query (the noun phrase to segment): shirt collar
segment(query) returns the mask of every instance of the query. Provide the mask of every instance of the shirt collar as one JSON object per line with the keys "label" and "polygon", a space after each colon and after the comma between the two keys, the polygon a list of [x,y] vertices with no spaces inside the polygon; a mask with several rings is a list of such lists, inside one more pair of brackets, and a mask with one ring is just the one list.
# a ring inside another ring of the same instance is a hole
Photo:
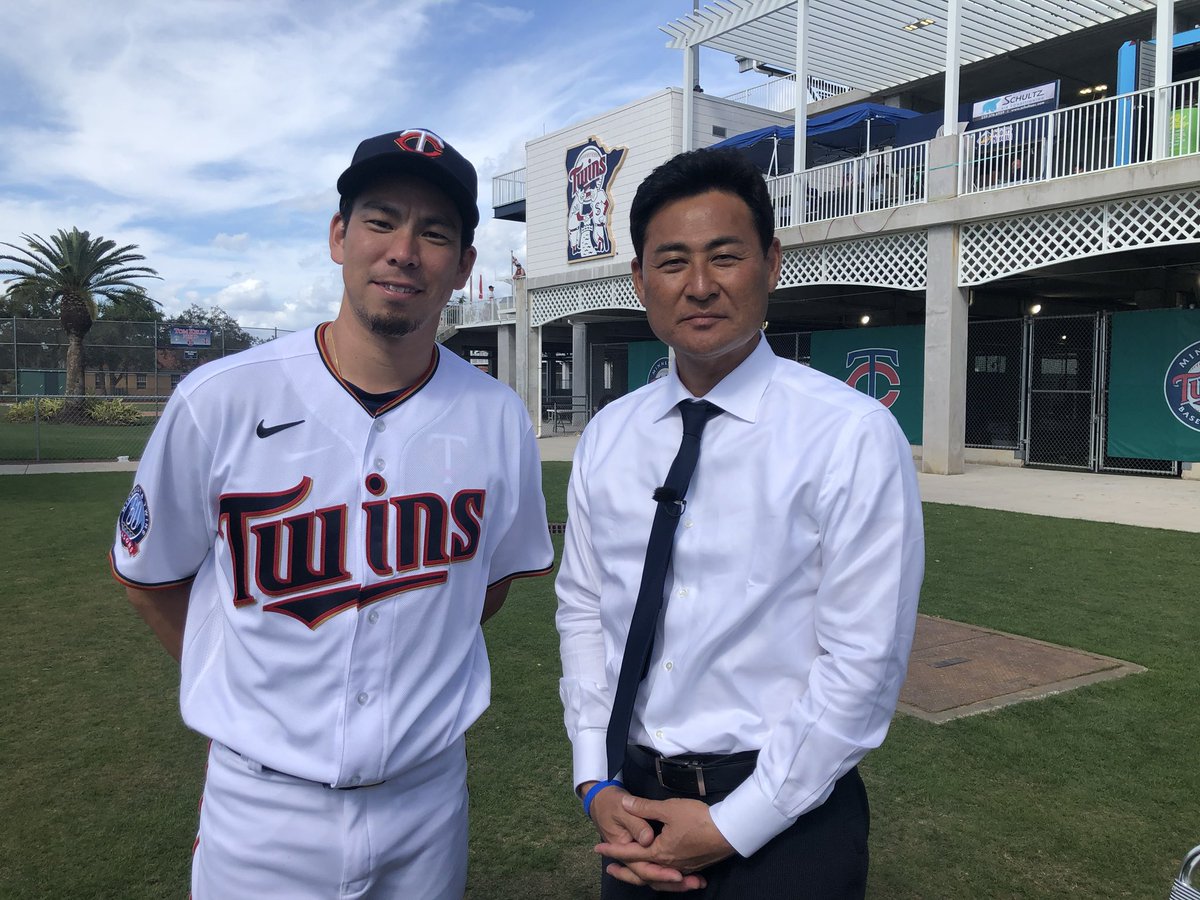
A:
{"label": "shirt collar", "polygon": [[[756,421],[760,403],[774,372],[776,357],[764,335],[760,330],[758,342],[751,354],[702,398],[736,417],[752,423]],[[673,360],[668,375],[662,379],[661,387],[651,409],[652,420],[657,421],[664,417],[681,401],[696,399],[679,379]]]}

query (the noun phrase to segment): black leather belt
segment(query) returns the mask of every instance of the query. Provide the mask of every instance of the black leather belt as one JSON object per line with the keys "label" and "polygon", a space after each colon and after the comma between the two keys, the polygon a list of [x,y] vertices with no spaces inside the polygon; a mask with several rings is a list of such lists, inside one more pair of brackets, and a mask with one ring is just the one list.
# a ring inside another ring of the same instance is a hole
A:
{"label": "black leather belt", "polygon": [[746,751],[730,754],[692,754],[667,758],[641,745],[628,745],[626,760],[646,772],[654,775],[661,786],[671,791],[704,797],[712,793],[722,793],[732,791],[748,778],[756,766],[758,751]]}

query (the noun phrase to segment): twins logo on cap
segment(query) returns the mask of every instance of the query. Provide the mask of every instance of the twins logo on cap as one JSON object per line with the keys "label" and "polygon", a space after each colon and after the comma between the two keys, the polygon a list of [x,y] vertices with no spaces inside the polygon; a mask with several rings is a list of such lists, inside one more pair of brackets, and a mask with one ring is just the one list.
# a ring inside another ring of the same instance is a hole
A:
{"label": "twins logo on cap", "polygon": [[413,129],[404,132],[395,138],[395,143],[400,149],[421,154],[427,157],[434,158],[441,156],[444,151],[445,141],[434,133],[426,130]]}

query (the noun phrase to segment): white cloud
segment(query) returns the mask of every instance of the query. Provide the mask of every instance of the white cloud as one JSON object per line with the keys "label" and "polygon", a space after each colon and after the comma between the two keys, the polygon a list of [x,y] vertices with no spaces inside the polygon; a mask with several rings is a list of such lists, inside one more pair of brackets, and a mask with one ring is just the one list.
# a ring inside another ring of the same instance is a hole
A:
{"label": "white cloud", "polygon": [[512,251],[526,263],[524,226],[490,219],[491,178],[525,164],[524,144],[533,137],[680,82],[682,58],[655,28],[675,14],[639,0],[614,0],[603,19],[584,6],[554,2],[491,3],[474,0],[187,0],[123,0],[118,4],[81,3],[76,0],[27,0],[6,5],[0,69],[6,88],[0,102],[0,241],[18,242],[21,233],[46,235],[73,226],[138,246],[163,279],[146,286],[169,314],[192,304],[220,305],[246,325],[298,329],[335,315],[342,292],[340,271],[327,255],[327,226],[338,200],[334,184],[360,138],[406,126],[432,126],[476,163],[480,178],[479,273],[505,295]]}

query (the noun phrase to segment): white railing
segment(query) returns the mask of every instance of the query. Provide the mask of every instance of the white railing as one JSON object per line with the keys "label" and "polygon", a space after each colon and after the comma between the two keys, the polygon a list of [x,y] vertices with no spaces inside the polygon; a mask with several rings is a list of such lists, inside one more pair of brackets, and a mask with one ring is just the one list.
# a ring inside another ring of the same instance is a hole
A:
{"label": "white railing", "polygon": [[[795,74],[781,77],[773,78],[762,84],[730,94],[725,99],[777,112],[795,109]],[[810,76],[808,82],[810,103],[851,91],[849,87],[815,76]]]}
{"label": "white railing", "polygon": [[1172,84],[1160,89],[1150,88],[968,132],[960,138],[960,194],[972,193],[1076,175],[1200,152],[1200,77]]}
{"label": "white railing", "polygon": [[526,176],[526,169],[522,168],[505,174],[494,176],[492,181],[493,195],[493,207],[496,208],[525,200],[526,196],[525,180]]}
{"label": "white railing", "polygon": [[[917,144],[875,152],[859,157],[808,169],[797,177],[790,174],[766,179],[775,212],[775,224],[777,228],[859,214],[864,212],[926,202],[927,196],[928,168],[928,141]],[[793,196],[804,198],[801,217],[796,221],[792,215]]]}
{"label": "white railing", "polygon": [[515,297],[502,297],[494,300],[478,300],[458,302],[452,299],[442,311],[440,328],[456,327],[470,327],[499,324],[513,321],[515,317]]}

